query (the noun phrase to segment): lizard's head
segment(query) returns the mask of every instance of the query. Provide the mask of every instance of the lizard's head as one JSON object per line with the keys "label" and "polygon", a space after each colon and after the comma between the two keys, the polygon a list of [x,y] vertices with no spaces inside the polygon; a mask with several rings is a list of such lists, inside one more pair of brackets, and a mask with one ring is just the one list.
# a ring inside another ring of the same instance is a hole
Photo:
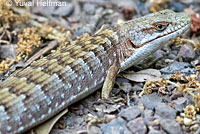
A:
{"label": "lizard's head", "polygon": [[[168,40],[173,38],[176,37],[184,32],[188,27],[190,23],[190,17],[185,13],[176,13],[170,10],[165,10],[152,14],[150,14],[144,17],[138,19],[139,22],[136,23],[136,27],[133,28],[133,30],[138,28],[137,33],[133,33],[132,37],[136,37],[136,39],[132,40],[132,43],[140,46],[145,44],[149,42],[156,41],[162,42],[164,41],[168,41]],[[131,37],[131,32],[132,30],[130,28],[130,35]]]}
{"label": "lizard's head", "polygon": [[120,46],[126,45],[125,46],[131,51],[127,52],[130,54],[124,54],[125,58],[122,58],[123,63],[121,65],[123,69],[122,70],[126,69],[139,60],[151,54],[158,49],[166,42],[171,40],[182,34],[185,30],[189,28],[191,20],[189,15],[185,13],[176,13],[170,10],[164,10],[159,12],[150,14],[140,18],[132,20],[120,25],[120,29],[117,33],[121,35],[119,36],[125,37],[126,41],[124,39]]}

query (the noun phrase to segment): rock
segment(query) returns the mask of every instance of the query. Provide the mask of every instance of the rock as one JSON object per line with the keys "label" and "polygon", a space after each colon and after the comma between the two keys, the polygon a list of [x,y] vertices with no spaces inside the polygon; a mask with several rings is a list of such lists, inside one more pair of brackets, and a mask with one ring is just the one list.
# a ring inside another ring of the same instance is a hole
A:
{"label": "rock", "polygon": [[180,57],[184,60],[183,61],[189,62],[188,61],[194,60],[196,56],[195,51],[192,47],[191,45],[185,45],[181,46],[181,48],[177,56],[177,57],[181,58]]}
{"label": "rock", "polygon": [[188,103],[188,100],[186,98],[182,97],[179,98],[171,102],[175,103],[174,104],[174,106],[177,112],[178,110],[179,112],[183,111],[183,107],[184,109]]}
{"label": "rock", "polygon": [[116,5],[116,8],[117,6],[120,10],[121,9],[125,19],[128,20],[132,19],[135,14],[136,10],[134,9],[137,9],[135,2],[130,0],[122,0],[124,1],[120,0],[111,0],[112,4]]}
{"label": "rock", "polygon": [[64,124],[67,126],[71,127],[77,125],[79,125],[84,122],[84,118],[79,117],[81,116],[76,116],[76,114],[69,112],[66,117],[67,119],[68,120],[64,120]]}
{"label": "rock", "polygon": [[152,128],[151,128],[148,133],[149,134],[166,134],[164,132],[156,130]]}
{"label": "rock", "polygon": [[146,109],[144,111],[144,116],[145,118],[149,118],[153,117],[154,112],[152,110]]}
{"label": "rock", "polygon": [[183,12],[185,7],[181,2],[179,2],[171,1],[169,4],[170,9],[177,12]]}
{"label": "rock", "polygon": [[183,133],[181,128],[180,124],[175,121],[171,119],[162,119],[160,122],[161,128],[167,132],[167,133],[172,134],[182,134]]}
{"label": "rock", "polygon": [[123,82],[121,86],[119,86],[120,89],[126,93],[129,93],[131,91],[132,87],[133,86],[129,83],[124,82],[124,84]]}
{"label": "rock", "polygon": [[176,100],[178,98],[183,96],[183,93],[176,90],[174,90],[173,89],[172,94],[170,97],[171,100]]}
{"label": "rock", "polygon": [[68,16],[73,12],[74,8],[73,4],[68,2],[67,2],[66,6],[58,6],[58,8],[55,8],[55,11],[51,13],[54,15],[63,16]]}
{"label": "rock", "polygon": [[135,2],[139,10],[141,15],[144,15],[149,13],[149,9],[151,6],[152,5],[151,2],[147,1],[135,0]]}
{"label": "rock", "polygon": [[177,58],[177,54],[170,53],[167,57],[168,59],[172,60],[176,60]]}
{"label": "rock", "polygon": [[193,120],[185,117],[183,121],[184,125],[189,126],[192,124]]}
{"label": "rock", "polygon": [[186,5],[189,5],[193,3],[195,1],[191,0],[180,0],[180,2]]}
{"label": "rock", "polygon": [[137,118],[133,120],[128,122],[127,125],[129,129],[130,129],[133,134],[145,134],[147,132],[147,128],[145,123],[142,117],[138,117],[140,118]]}
{"label": "rock", "polygon": [[172,108],[164,103],[161,104],[156,106],[155,109],[155,116],[159,116],[161,118],[175,119],[176,115],[176,111]]}
{"label": "rock", "polygon": [[195,131],[198,129],[200,129],[200,126],[197,124],[195,124],[191,126],[190,129],[190,130]]}
{"label": "rock", "polygon": [[167,88],[168,93],[169,92],[173,92],[176,87],[174,86],[176,85],[168,85]]}
{"label": "rock", "polygon": [[138,84],[137,84],[132,87],[133,91],[142,91],[142,87]]}
{"label": "rock", "polygon": [[124,83],[129,83],[129,80],[124,78],[117,78],[116,81],[119,85],[122,85]]}
{"label": "rock", "polygon": [[156,69],[160,69],[166,67],[168,65],[167,62],[166,63],[164,58],[162,58],[155,63],[155,67]]}
{"label": "rock", "polygon": [[147,95],[142,96],[140,100],[139,101],[140,104],[141,102],[144,106],[145,107],[152,110],[157,106],[161,104],[162,103],[162,99],[155,93],[151,93],[153,94]]}
{"label": "rock", "polygon": [[12,58],[16,58],[16,45],[0,45],[0,57],[1,59]]}
{"label": "rock", "polygon": [[125,119],[124,121],[121,117],[117,117],[119,118],[114,119],[110,122],[106,124],[100,125],[103,132],[103,134],[131,134],[131,133],[126,126],[126,124]]}
{"label": "rock", "polygon": [[103,134],[100,128],[95,126],[91,126],[88,132],[88,134]]}
{"label": "rock", "polygon": [[141,113],[139,108],[137,107],[139,106],[131,106],[133,107],[129,107],[120,111],[119,116],[121,116],[125,118],[125,119],[129,121],[134,119],[140,115]]}
{"label": "rock", "polygon": [[138,66],[143,68],[147,68],[153,64],[160,59],[164,57],[165,53],[165,52],[159,49],[160,50],[158,50],[154,53],[153,53],[149,56],[145,58],[145,59],[140,61],[138,64]]}
{"label": "rock", "polygon": [[187,104],[193,104],[193,99],[192,95],[188,94],[184,94],[184,98],[188,99],[187,100]]}
{"label": "rock", "polygon": [[175,73],[180,72],[186,75],[189,74],[196,72],[194,71],[194,67],[193,69],[190,64],[185,62],[173,62],[173,63],[166,67],[161,69],[161,71],[160,69],[161,73],[166,74],[177,74]]}
{"label": "rock", "polygon": [[[51,134],[72,134],[73,132],[69,130],[64,130],[66,129],[62,130],[64,129],[57,129],[53,128],[50,133]],[[26,133],[29,134],[31,133]]]}
{"label": "rock", "polygon": [[95,5],[97,4],[86,3],[83,5],[83,9],[87,14],[92,15],[94,15],[96,11],[97,6]]}

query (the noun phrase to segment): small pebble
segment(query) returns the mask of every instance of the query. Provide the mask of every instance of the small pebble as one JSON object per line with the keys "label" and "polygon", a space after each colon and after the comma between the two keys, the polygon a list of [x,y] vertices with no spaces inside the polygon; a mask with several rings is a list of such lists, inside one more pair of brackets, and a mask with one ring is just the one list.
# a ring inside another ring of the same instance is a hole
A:
{"label": "small pebble", "polygon": [[157,95],[156,93],[151,93],[153,94],[147,95],[142,96],[140,100],[139,99],[139,103],[142,103],[143,104],[145,108],[147,108],[151,110],[153,110],[156,106],[161,105],[162,101],[162,98]]}
{"label": "small pebble", "polygon": [[175,121],[171,119],[162,119],[160,122],[160,124],[162,128],[163,129],[169,134],[182,134],[183,133],[181,128],[180,124]]}
{"label": "small pebble", "polygon": [[129,129],[130,129],[133,134],[145,134],[147,132],[147,128],[143,119],[144,118],[138,117],[140,118],[137,118],[133,120],[128,122],[127,125]]}
{"label": "small pebble", "polygon": [[162,104],[155,107],[155,116],[159,116],[161,118],[171,119],[175,119],[176,115],[176,110],[172,108],[164,103],[162,103]]}
{"label": "small pebble", "polygon": [[126,121],[120,117],[119,117],[115,119],[114,119],[110,122],[106,124],[100,125],[101,127],[101,131],[102,129],[103,134],[131,134],[131,133],[126,126]]}
{"label": "small pebble", "polygon": [[129,121],[130,120],[132,120],[139,116],[141,114],[140,110],[138,106],[131,106],[133,107],[129,107],[125,109],[121,110],[121,113],[120,111],[119,116],[121,116],[125,118],[125,119]]}
{"label": "small pebble", "polygon": [[192,119],[186,118],[184,118],[183,123],[184,121],[184,125],[188,126],[192,124],[193,120],[192,122]]}
{"label": "small pebble", "polygon": [[199,127],[200,129],[200,126],[197,124],[195,124],[191,126],[190,129],[192,131],[196,131]]}

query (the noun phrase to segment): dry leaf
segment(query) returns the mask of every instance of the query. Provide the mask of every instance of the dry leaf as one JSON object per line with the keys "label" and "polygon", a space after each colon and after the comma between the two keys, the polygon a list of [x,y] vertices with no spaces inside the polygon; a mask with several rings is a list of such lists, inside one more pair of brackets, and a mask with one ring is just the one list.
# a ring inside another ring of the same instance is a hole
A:
{"label": "dry leaf", "polygon": [[62,116],[68,112],[68,109],[66,109],[64,110],[57,115],[51,119],[42,124],[35,129],[36,134],[49,134],[54,125]]}
{"label": "dry leaf", "polygon": [[107,106],[103,104],[99,104],[101,105],[94,105],[95,109],[98,111],[106,113],[111,113],[117,111],[120,107],[121,106],[116,104],[112,105],[107,104]]}
{"label": "dry leaf", "polygon": [[161,74],[159,70],[153,69],[145,69],[147,70],[142,70],[138,72],[132,72],[124,74],[122,74],[123,76],[124,77],[132,81],[137,82],[145,82],[147,80],[159,80],[161,76]]}

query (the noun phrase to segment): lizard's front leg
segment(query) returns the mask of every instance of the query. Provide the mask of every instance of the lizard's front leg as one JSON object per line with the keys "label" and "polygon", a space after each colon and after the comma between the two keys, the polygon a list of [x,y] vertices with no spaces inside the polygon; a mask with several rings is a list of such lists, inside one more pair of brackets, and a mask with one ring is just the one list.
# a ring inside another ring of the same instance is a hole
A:
{"label": "lizard's front leg", "polygon": [[111,93],[113,86],[114,88],[114,82],[115,84],[116,77],[120,68],[120,65],[118,60],[115,60],[113,64],[109,69],[105,80],[103,85],[102,92],[102,99],[105,99],[103,100],[109,99],[110,91]]}

